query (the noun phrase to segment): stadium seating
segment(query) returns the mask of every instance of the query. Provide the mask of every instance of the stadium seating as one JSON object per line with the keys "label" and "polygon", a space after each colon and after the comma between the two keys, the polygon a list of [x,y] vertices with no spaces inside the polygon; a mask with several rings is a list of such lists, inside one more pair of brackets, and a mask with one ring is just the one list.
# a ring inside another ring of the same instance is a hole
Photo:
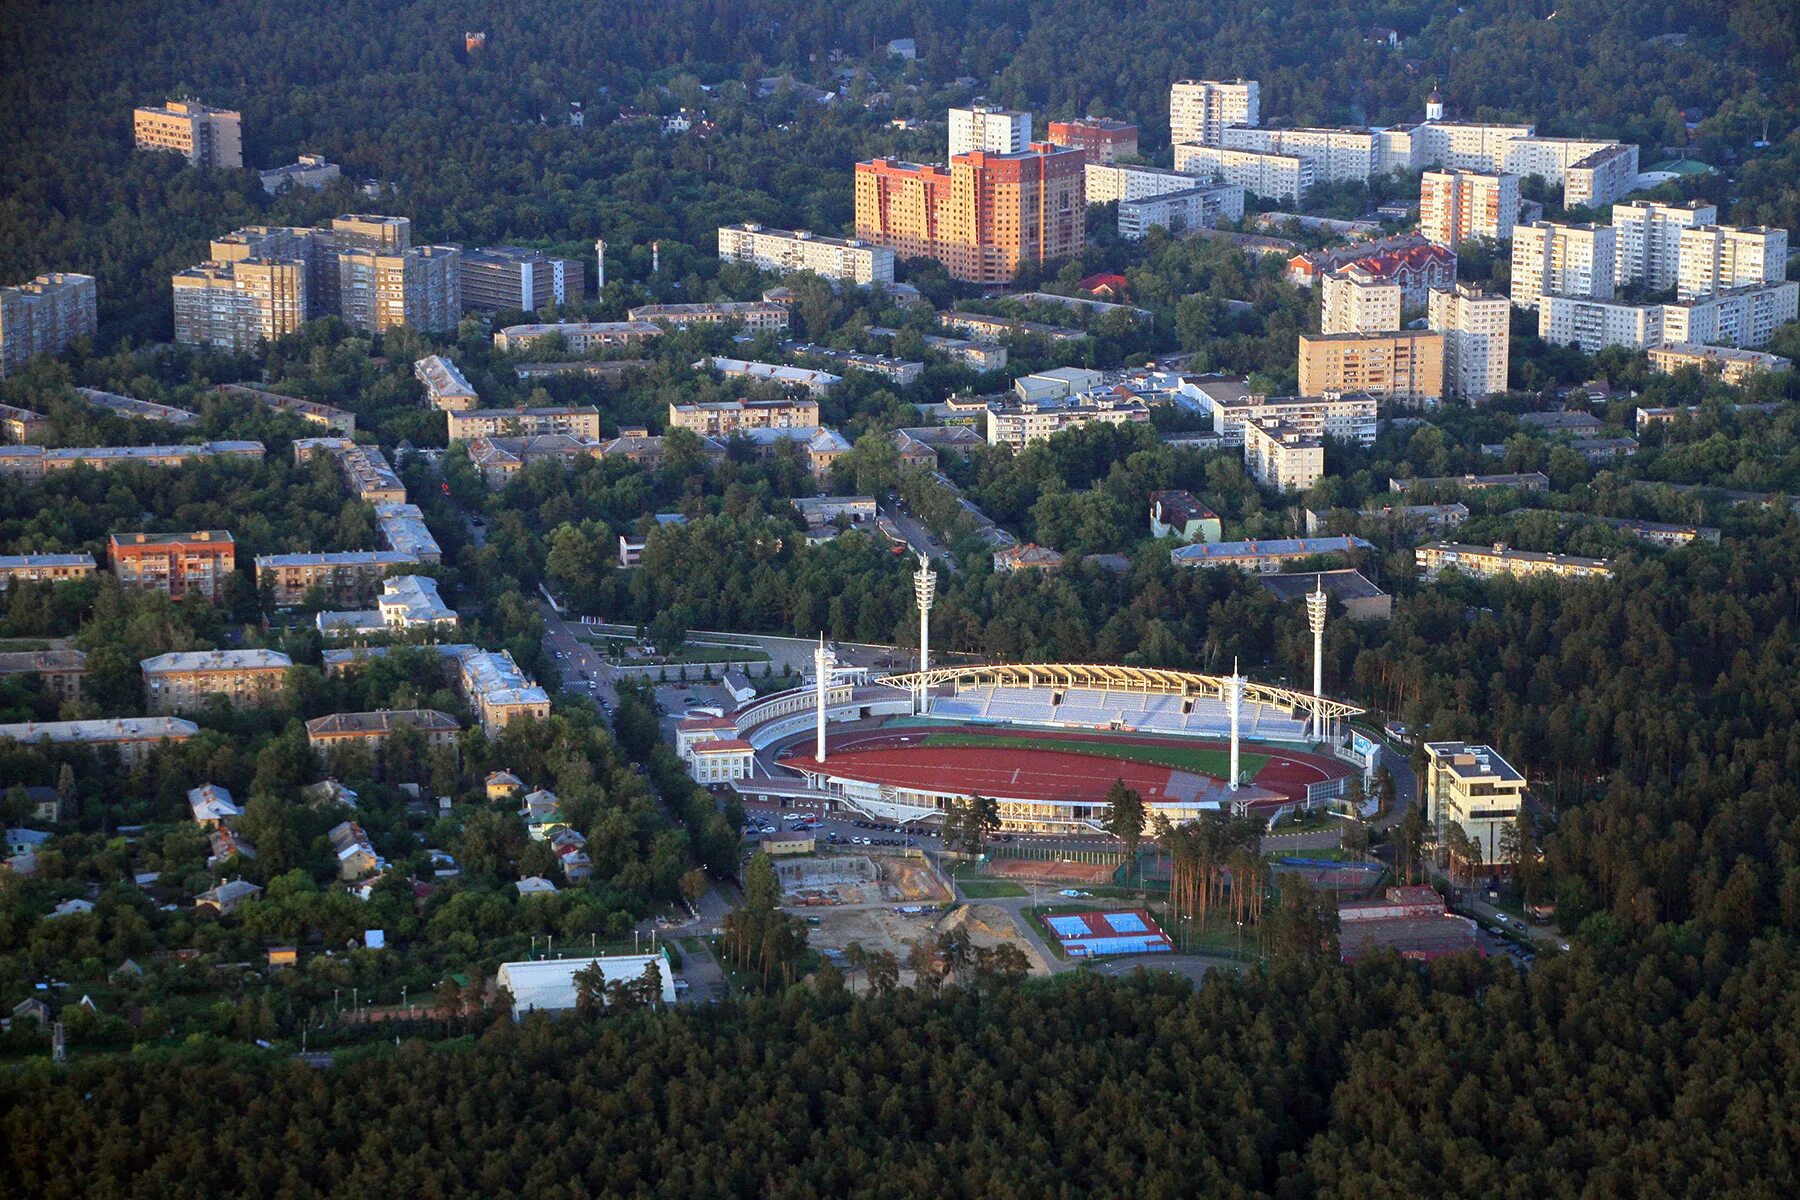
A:
{"label": "stadium seating", "polygon": [[[932,715],[946,719],[995,723],[1105,727],[1114,723],[1147,732],[1227,738],[1231,720],[1227,706],[1216,698],[1195,698],[1185,714],[1180,696],[1126,690],[1118,691],[1084,688],[1068,688],[1058,705],[1050,688],[999,687],[985,686],[966,688],[954,696],[933,700]],[[1296,716],[1276,707],[1246,702],[1240,711],[1240,733],[1245,740],[1302,742],[1308,739],[1305,715]]]}

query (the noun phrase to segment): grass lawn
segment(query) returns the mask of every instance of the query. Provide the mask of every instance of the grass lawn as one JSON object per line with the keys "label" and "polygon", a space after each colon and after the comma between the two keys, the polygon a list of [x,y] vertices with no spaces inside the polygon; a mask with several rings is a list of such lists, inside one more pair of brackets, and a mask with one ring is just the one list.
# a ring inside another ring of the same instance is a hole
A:
{"label": "grass lawn", "polygon": [[[945,732],[928,735],[923,742],[925,746],[1026,749],[1082,754],[1102,758],[1155,765],[1223,779],[1229,771],[1229,751],[1171,744],[1112,743],[1045,736],[1009,737],[970,732]],[[1240,770],[1244,778],[1254,778],[1268,759],[1263,755],[1240,752]]]}
{"label": "grass lawn", "polygon": [[1005,880],[985,879],[958,879],[958,886],[965,897],[972,900],[1021,897],[1027,894],[1026,889],[1017,883]]}
{"label": "grass lawn", "polygon": [[25,639],[0,639],[0,652],[35,652],[49,649],[49,643],[41,640]]}

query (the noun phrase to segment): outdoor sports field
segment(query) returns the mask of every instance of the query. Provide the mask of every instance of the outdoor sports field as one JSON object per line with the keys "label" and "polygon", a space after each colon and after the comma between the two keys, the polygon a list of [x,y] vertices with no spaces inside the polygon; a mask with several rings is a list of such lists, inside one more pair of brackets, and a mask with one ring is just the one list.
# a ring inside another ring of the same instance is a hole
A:
{"label": "outdoor sports field", "polygon": [[[1144,740],[1126,741],[1098,738],[979,732],[948,731],[928,734],[921,744],[927,747],[991,748],[1012,751],[1033,749],[1079,754],[1165,767],[1221,778],[1228,774],[1230,758],[1228,749]],[[1267,756],[1240,751],[1240,768],[1245,778],[1253,778],[1267,761]]]}

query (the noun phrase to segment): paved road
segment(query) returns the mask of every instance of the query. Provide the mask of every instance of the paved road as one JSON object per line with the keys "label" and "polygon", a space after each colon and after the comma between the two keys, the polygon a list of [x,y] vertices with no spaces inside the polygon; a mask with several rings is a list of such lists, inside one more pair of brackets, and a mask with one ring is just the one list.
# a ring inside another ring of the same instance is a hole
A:
{"label": "paved road", "polygon": [[605,655],[577,637],[575,631],[578,627],[565,622],[541,596],[538,603],[544,623],[544,640],[548,658],[559,671],[564,690],[589,695],[601,702],[609,713],[616,707],[618,700],[615,675]]}
{"label": "paved road", "polygon": [[947,546],[938,541],[924,525],[915,518],[901,511],[897,504],[882,499],[877,501],[879,515],[888,518],[900,532],[915,555],[923,553],[936,562],[946,574],[955,573],[956,564]]}

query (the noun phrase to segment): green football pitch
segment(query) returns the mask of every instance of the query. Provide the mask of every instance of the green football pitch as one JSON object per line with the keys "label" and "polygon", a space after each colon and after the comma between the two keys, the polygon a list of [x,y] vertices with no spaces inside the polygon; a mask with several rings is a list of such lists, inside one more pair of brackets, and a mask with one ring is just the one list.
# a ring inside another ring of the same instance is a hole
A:
{"label": "green football pitch", "polygon": [[[1050,736],[1003,736],[969,732],[941,732],[928,735],[921,744],[927,746],[988,748],[1017,750],[1026,749],[1077,754],[1161,766],[1222,779],[1229,773],[1229,750],[1188,746],[1172,743],[1111,742],[1081,738],[1061,738]],[[1267,761],[1267,756],[1240,752],[1240,771],[1244,779],[1253,779]]]}

